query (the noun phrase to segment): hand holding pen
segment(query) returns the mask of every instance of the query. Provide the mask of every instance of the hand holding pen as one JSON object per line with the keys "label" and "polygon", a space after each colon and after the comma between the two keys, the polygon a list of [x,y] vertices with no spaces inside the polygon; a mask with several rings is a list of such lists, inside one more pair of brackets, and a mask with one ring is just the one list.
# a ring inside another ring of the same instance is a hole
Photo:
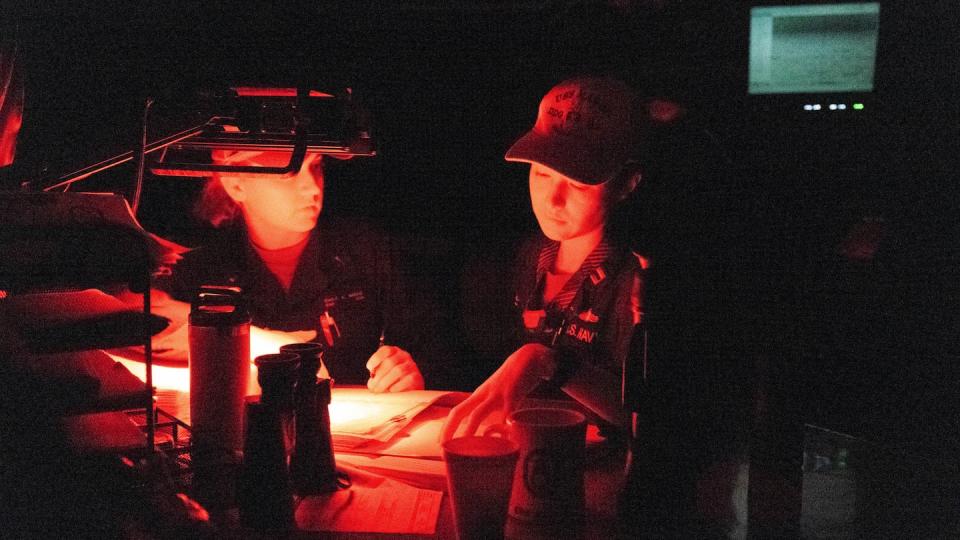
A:
{"label": "hand holding pen", "polygon": [[[378,350],[385,346],[385,325],[382,325],[378,343]],[[370,374],[369,378],[372,379],[376,376],[376,366],[370,368],[370,364],[368,360],[368,370]]]}
{"label": "hand holding pen", "polygon": [[367,384],[368,388],[374,392],[395,392],[409,390],[421,390],[425,387],[422,374],[410,354],[402,348],[385,344],[385,333],[382,329],[379,341],[379,347],[367,362],[366,367],[371,374]]}

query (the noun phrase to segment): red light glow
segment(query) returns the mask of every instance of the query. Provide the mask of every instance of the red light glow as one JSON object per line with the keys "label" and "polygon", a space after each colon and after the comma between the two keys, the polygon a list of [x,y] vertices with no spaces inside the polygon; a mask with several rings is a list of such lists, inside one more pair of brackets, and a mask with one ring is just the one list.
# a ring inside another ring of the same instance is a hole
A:
{"label": "red light glow", "polygon": [[[250,87],[235,87],[238,96],[247,97],[247,96],[256,97],[296,97],[297,93],[297,89],[293,88],[272,88]],[[315,90],[309,90],[309,97],[333,97],[333,95]]]}
{"label": "red light glow", "polygon": [[[257,369],[252,360],[258,356],[265,354],[276,353],[282,345],[307,341],[313,336],[313,332],[289,333],[270,332],[253,326],[251,332],[250,380],[248,384],[248,395],[259,395],[261,391],[257,379]],[[162,390],[174,390],[182,392],[189,392],[190,388],[189,370],[186,366],[179,367],[160,365],[153,365],[153,383],[156,388]],[[126,367],[130,372],[141,380],[145,381],[145,367],[142,362],[130,360],[117,356],[110,356]],[[321,369],[320,376],[329,377],[325,367]]]}
{"label": "red light glow", "polygon": [[661,99],[651,100],[648,106],[648,110],[651,118],[656,122],[666,124],[671,123],[678,119],[684,111],[682,107],[677,103],[669,100]]}

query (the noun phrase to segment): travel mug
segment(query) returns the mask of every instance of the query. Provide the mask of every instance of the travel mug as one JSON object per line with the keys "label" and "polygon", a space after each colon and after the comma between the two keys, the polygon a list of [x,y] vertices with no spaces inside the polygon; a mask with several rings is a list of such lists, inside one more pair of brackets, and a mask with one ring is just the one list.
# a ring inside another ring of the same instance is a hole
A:
{"label": "travel mug", "polygon": [[242,449],[244,404],[250,373],[250,316],[245,306],[238,288],[203,286],[193,300],[188,322],[191,430],[193,458],[221,460],[224,455],[239,454]]}

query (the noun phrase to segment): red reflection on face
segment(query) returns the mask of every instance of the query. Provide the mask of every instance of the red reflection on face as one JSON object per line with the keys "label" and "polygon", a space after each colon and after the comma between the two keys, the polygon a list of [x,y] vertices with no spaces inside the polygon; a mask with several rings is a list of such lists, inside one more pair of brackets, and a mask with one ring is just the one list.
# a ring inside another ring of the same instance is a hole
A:
{"label": "red reflection on face", "polygon": [[529,181],[532,208],[544,235],[552,240],[561,241],[577,238],[597,231],[603,227],[607,212],[604,201],[606,188],[605,184],[593,185],[581,183],[543,165],[533,163],[530,168]]}
{"label": "red reflection on face", "polygon": [[[265,248],[276,248],[294,244],[303,239],[313,229],[322,210],[324,177],[321,156],[317,154],[306,154],[301,170],[291,175],[238,175],[224,176],[222,180],[227,191],[241,207],[248,228],[255,242]],[[263,152],[243,160],[243,164],[266,166],[282,166],[289,162],[289,153],[279,152]]]}

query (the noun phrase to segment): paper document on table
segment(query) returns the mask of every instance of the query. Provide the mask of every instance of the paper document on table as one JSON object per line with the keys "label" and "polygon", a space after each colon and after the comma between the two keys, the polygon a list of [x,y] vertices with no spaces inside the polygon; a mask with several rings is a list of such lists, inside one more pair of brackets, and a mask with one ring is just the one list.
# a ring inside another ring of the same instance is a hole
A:
{"label": "paper document on table", "polygon": [[360,453],[338,453],[336,458],[338,467],[346,464],[373,473],[389,477],[398,480],[415,487],[439,491],[447,491],[445,463],[441,460],[424,459],[390,455],[383,455]]}
{"label": "paper document on table", "polygon": [[384,442],[373,440],[356,445],[343,451],[356,454],[365,454],[383,456],[394,456],[433,460],[441,460],[440,433],[444,421],[451,409],[435,403],[423,411],[404,428],[401,433],[388,441]]}
{"label": "paper document on table", "polygon": [[446,393],[435,391],[416,391],[374,394],[364,388],[336,388],[333,392],[332,401],[329,407],[334,450],[347,450],[373,441],[386,442],[408,425],[418,415]]}
{"label": "paper document on table", "polygon": [[431,535],[435,533],[443,492],[413,487],[404,483],[350,467],[343,467],[352,479],[352,487],[332,493],[308,497],[302,500],[296,511],[296,522],[299,530],[314,531]]}

